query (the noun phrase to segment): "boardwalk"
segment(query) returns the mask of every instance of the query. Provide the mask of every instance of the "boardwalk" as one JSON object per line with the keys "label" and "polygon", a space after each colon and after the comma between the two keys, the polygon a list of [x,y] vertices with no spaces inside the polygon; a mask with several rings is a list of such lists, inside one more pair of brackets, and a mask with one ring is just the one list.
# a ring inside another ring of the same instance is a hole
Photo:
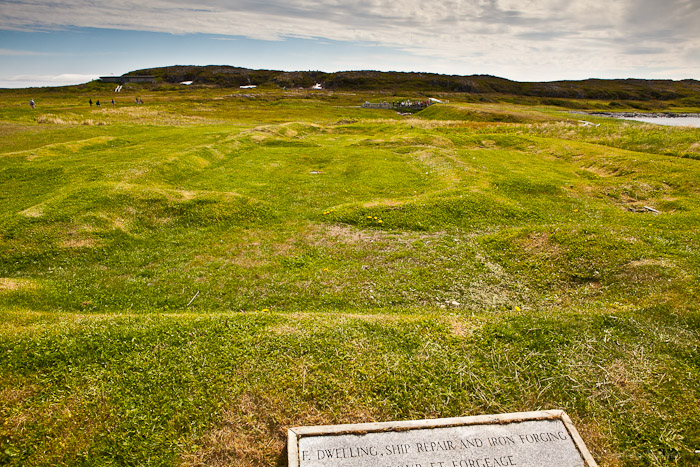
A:
{"label": "boardwalk", "polygon": [[426,108],[434,103],[434,102],[429,99],[425,100],[415,101],[408,100],[398,101],[375,103],[366,102],[362,104],[362,108],[385,109],[408,110],[418,110]]}

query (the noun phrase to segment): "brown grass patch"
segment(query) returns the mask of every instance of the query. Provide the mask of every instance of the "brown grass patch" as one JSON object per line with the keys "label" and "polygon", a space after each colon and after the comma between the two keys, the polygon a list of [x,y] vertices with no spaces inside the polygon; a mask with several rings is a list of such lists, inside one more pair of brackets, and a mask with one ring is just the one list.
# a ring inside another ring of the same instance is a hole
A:
{"label": "brown grass patch", "polygon": [[269,138],[269,136],[268,135],[260,134],[254,134],[251,136],[251,140],[257,143],[259,143]]}
{"label": "brown grass patch", "polygon": [[399,206],[407,203],[408,202],[403,200],[387,199],[378,199],[368,202],[364,203],[362,206],[366,208],[382,207],[393,206]]}
{"label": "brown grass patch", "polygon": [[274,334],[279,336],[298,335],[307,335],[306,329],[301,329],[298,327],[292,326],[286,323],[281,324],[273,325],[267,327],[267,330]]}
{"label": "brown grass patch", "polygon": [[415,127],[423,129],[431,129],[447,127],[481,128],[485,127],[503,125],[503,123],[493,122],[479,122],[463,120],[430,120],[415,118],[407,118],[403,119],[364,119],[360,120],[361,123],[376,124],[384,124],[401,125]]}
{"label": "brown grass patch", "polygon": [[130,123],[135,124],[150,124],[174,126],[192,124],[197,124],[211,122],[211,119],[195,116],[187,116],[180,114],[172,114],[156,107],[140,106],[133,105],[111,108],[104,108],[91,111],[93,115],[103,115],[113,119],[126,120]]}
{"label": "brown grass patch", "polygon": [[562,254],[562,250],[560,246],[552,241],[551,241],[549,233],[544,232],[542,233],[532,233],[521,241],[520,244],[522,248],[530,252],[549,257],[558,257]]}
{"label": "brown grass patch", "polygon": [[34,395],[36,391],[36,387],[21,387],[19,388],[7,388],[1,391],[0,392],[0,399],[3,405],[13,405],[21,403]]}
{"label": "brown grass patch", "polygon": [[463,318],[453,318],[448,321],[450,328],[451,333],[455,336],[460,337],[467,337],[471,336],[476,328],[473,321],[469,321]]}
{"label": "brown grass patch", "polygon": [[43,214],[43,206],[41,205],[36,205],[19,212],[19,214],[23,215],[27,217],[37,218],[42,216]]}
{"label": "brown grass patch", "polygon": [[620,275],[627,280],[634,282],[642,282],[646,283],[668,279],[675,276],[676,270],[675,266],[669,259],[641,259],[627,263]]}
{"label": "brown grass patch", "polygon": [[575,422],[576,428],[593,456],[599,461],[601,466],[618,467],[625,465],[620,458],[619,453],[613,444],[609,441],[615,438],[614,434],[606,427],[601,426],[593,420],[580,419]]}
{"label": "brown grass patch", "polygon": [[610,365],[607,373],[612,383],[618,388],[624,392],[639,392],[639,384],[627,367],[624,361],[618,360]]}
{"label": "brown grass patch", "polygon": [[582,167],[582,170],[584,170],[594,174],[602,178],[615,177],[618,173],[618,171],[610,168],[592,165],[586,167]]}
{"label": "brown grass patch", "polygon": [[640,260],[636,260],[629,263],[629,266],[634,267],[653,266],[672,267],[671,261],[667,259],[642,259]]}
{"label": "brown grass patch", "polygon": [[386,232],[378,230],[367,230],[351,226],[335,224],[329,225],[322,224],[312,226],[308,236],[306,237],[314,246],[325,246],[341,244],[356,245],[364,244],[376,248],[378,243],[393,243],[399,246],[406,246],[418,240],[423,240],[438,239],[445,235],[445,232],[424,233],[404,232],[400,233]]}
{"label": "brown grass patch", "polygon": [[501,308],[516,304],[521,304],[529,301],[528,297],[529,293],[528,288],[515,279],[507,279],[513,282],[503,282],[491,284],[484,281],[478,280],[470,284],[468,289],[462,296],[462,300],[466,299],[470,302],[461,304],[481,308]]}
{"label": "brown grass patch", "polygon": [[642,349],[632,352],[631,359],[624,361],[619,359],[614,361],[605,369],[606,375],[605,380],[601,383],[611,383],[607,385],[601,384],[596,398],[605,400],[617,406],[627,406],[633,404],[641,413],[653,413],[656,409],[650,402],[644,389],[645,381],[651,381],[653,371]]}
{"label": "brown grass patch", "polygon": [[286,466],[286,444],[287,430],[294,426],[301,426],[376,421],[376,415],[370,411],[355,409],[343,414],[341,419],[335,419],[315,407],[306,405],[300,407],[300,403],[291,403],[283,396],[247,392],[240,396],[233,407],[223,413],[221,417],[221,423],[202,437],[200,441],[200,447],[196,452],[184,454],[181,459],[183,465],[201,467],[221,467],[225,466],[248,467]]}
{"label": "brown grass patch", "polygon": [[273,402],[266,396],[259,396],[251,393],[247,393],[240,397],[235,406],[223,414],[221,425],[203,436],[202,447],[196,452],[183,456],[183,464],[193,466],[262,466],[275,465],[269,461],[273,461],[284,449],[284,438],[281,433],[282,428],[277,425],[276,415],[271,412]]}
{"label": "brown grass patch", "polygon": [[[287,138],[303,138],[304,136],[303,129],[301,134],[291,126],[302,127],[310,130],[313,132],[318,132],[326,129],[322,126],[317,124],[313,124],[302,122],[286,122],[281,124],[263,125],[252,128],[241,132],[240,136],[249,136],[253,142],[259,143],[267,139],[278,137]],[[235,137],[237,140],[238,136]]]}
{"label": "brown grass patch", "polygon": [[643,207],[643,201],[641,201],[637,198],[631,196],[625,193],[620,193],[619,198],[624,204],[629,205],[630,208],[634,209],[638,209],[645,212],[647,211]]}
{"label": "brown grass patch", "polygon": [[422,146],[432,148],[452,148],[456,146],[451,139],[437,135],[431,135],[422,138],[418,138],[410,136],[399,136],[391,138],[389,141],[381,140],[369,140],[366,142],[373,142],[389,144],[393,146],[397,144],[402,147],[405,146]]}
{"label": "brown grass patch", "polygon": [[529,301],[530,291],[526,285],[516,277],[510,274],[502,267],[498,264],[490,261],[479,253],[476,253],[475,258],[486,267],[489,272],[487,276],[483,276],[483,279],[478,279],[470,284],[463,298],[467,298],[473,305],[492,308],[508,306],[515,304],[521,304]]}
{"label": "brown grass patch", "polygon": [[293,256],[300,253],[301,251],[298,244],[298,240],[294,237],[289,237],[283,241],[275,243],[273,246],[273,256],[284,256],[288,257]]}
{"label": "brown grass patch", "polygon": [[38,286],[34,281],[27,279],[5,278],[0,278],[0,291],[14,291],[24,289],[36,289]]}
{"label": "brown grass patch", "polygon": [[[264,257],[262,253],[258,248],[257,250],[251,249],[247,249],[243,252],[230,258],[229,257],[229,262],[238,266],[244,269],[252,269],[266,266],[270,264],[270,260]],[[268,277],[265,273],[262,277]]]}
{"label": "brown grass patch", "polygon": [[129,232],[129,228],[127,227],[127,223],[125,219],[118,217],[112,220],[113,231],[114,230],[120,230],[127,233]]}
{"label": "brown grass patch", "polygon": [[296,137],[298,134],[299,133],[291,128],[283,128],[285,129],[281,129],[280,133],[281,135],[289,138]]}
{"label": "brown grass patch", "polygon": [[63,248],[94,248],[97,244],[95,239],[87,237],[73,237],[62,241],[60,245]]}
{"label": "brown grass patch", "polygon": [[108,124],[107,122],[90,119],[82,119],[74,115],[58,116],[51,114],[44,114],[37,116],[37,123],[42,124],[69,125],[103,126]]}
{"label": "brown grass patch", "polygon": [[365,243],[380,240],[385,236],[385,233],[377,230],[364,230],[349,226],[333,224],[325,228],[321,227],[317,233],[321,235],[320,242],[318,243],[325,243],[325,240],[331,238],[331,243],[335,243],[339,242],[349,244]]}

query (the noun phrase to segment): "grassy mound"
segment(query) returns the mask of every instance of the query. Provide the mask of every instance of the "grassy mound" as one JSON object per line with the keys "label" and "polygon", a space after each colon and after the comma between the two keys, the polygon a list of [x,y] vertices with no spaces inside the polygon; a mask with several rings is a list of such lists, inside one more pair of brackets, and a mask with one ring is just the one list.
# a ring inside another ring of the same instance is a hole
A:
{"label": "grassy mound", "polygon": [[[3,92],[0,102],[0,386],[0,465],[284,465],[285,430],[290,426],[442,417],[558,408],[568,411],[600,465],[693,465],[700,440],[700,314],[700,210],[697,129],[653,127],[591,117],[592,126],[553,107],[451,101],[406,118],[389,110],[359,108],[365,100],[387,99],[385,95],[355,93],[188,88],[169,90],[125,89],[116,108],[96,110],[86,103],[100,87],[43,93],[36,99],[42,122],[27,108],[25,91]],[[138,91],[145,105],[130,104]]]}
{"label": "grassy mound", "polygon": [[507,113],[494,112],[479,110],[475,110],[453,105],[440,105],[432,105],[416,114],[422,118],[433,120],[445,120],[464,121],[487,122],[516,123],[522,123],[529,120],[526,118]]}

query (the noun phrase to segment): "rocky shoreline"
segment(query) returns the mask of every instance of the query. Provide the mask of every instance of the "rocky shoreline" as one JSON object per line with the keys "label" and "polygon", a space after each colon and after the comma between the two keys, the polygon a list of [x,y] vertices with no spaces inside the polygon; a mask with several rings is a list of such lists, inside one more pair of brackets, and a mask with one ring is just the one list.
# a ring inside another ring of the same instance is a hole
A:
{"label": "rocky shoreline", "polygon": [[700,113],[683,113],[661,112],[592,112],[572,111],[571,113],[583,115],[602,117],[623,118],[700,118]]}

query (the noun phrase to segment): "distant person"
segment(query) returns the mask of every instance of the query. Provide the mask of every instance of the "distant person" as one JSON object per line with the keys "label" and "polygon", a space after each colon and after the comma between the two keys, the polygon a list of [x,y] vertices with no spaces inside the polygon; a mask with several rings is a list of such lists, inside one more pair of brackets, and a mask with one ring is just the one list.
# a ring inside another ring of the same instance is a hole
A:
{"label": "distant person", "polygon": [[139,104],[139,100],[137,96],[135,99],[135,104]]}
{"label": "distant person", "polygon": [[111,101],[112,106],[114,107],[115,106],[115,102],[113,98]]}
{"label": "distant person", "polygon": [[141,99],[139,99],[139,104],[143,104],[143,100]]}
{"label": "distant person", "polygon": [[91,98],[89,100],[89,105],[92,106],[93,104],[93,102]]}
{"label": "distant person", "polygon": [[100,101],[98,99],[96,102],[96,106],[99,107],[101,107]]}
{"label": "distant person", "polygon": [[35,109],[35,101],[32,99],[30,99],[30,107],[33,109]]}

